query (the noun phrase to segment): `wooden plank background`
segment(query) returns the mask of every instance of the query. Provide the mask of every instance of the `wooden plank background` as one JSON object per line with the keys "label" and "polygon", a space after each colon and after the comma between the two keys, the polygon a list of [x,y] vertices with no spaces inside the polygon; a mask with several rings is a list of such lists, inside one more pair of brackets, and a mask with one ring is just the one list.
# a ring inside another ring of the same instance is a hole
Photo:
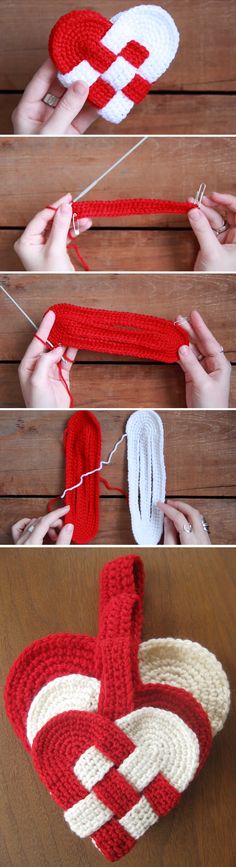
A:
{"label": "wooden plank background", "polygon": [[[152,550],[140,549],[146,571],[143,640],[172,635],[201,643],[218,656],[229,678],[232,696],[231,710],[222,732],[218,734],[205,767],[183,797],[180,806],[147,832],[126,859],[127,867],[157,867],[171,867],[175,864],[184,867],[207,867],[233,867],[236,843],[236,827],[234,819],[236,754],[235,747],[235,627],[236,555],[234,550],[205,549],[180,549],[177,556],[173,549]],[[70,550],[50,551],[17,549],[0,552],[0,636],[3,683],[16,656],[35,639],[54,632],[75,632],[96,635],[98,623],[98,573],[103,564],[117,556],[117,549],[85,551]],[[61,812],[38,779],[28,755],[15,735],[4,711],[1,690],[1,835],[0,852],[2,867],[56,867],[99,867],[102,858],[89,841],[81,841],[69,831]],[[132,549],[126,548],[124,553],[131,553]]]}
{"label": "wooden plank background", "polygon": [[[232,364],[231,406],[236,406],[236,278],[232,275],[187,275],[143,275],[119,274],[97,276],[88,274],[70,275],[31,275],[22,273],[17,275],[3,275],[3,284],[37,325],[41,321],[44,311],[51,305],[65,301],[84,306],[150,314],[175,320],[178,314],[188,315],[193,308],[198,308],[219,341],[224,347],[226,356]],[[148,363],[104,354],[80,351],[71,375],[72,391],[76,406],[103,407],[136,407],[137,383],[142,406],[185,407],[184,377],[178,365]],[[18,379],[18,365],[32,337],[33,331],[31,325],[0,291],[0,407],[20,407],[24,405]]]}
{"label": "wooden plank background", "polygon": [[[219,0],[199,0],[191,4],[191,15],[189,0],[165,0],[164,7],[175,19],[181,39],[177,56],[164,76],[154,84],[151,92],[142,103],[133,110],[121,126],[110,124],[100,119],[90,128],[91,134],[130,134],[150,133],[179,134],[199,133],[204,134],[232,134],[236,132],[236,105],[235,0],[227,0],[223,7]],[[11,132],[11,112],[18,103],[25,85],[46,58],[48,37],[52,26],[60,15],[71,10],[71,0],[41,0],[38,10],[32,0],[10,0],[1,0],[0,25],[3,38],[0,65],[0,134]],[[92,8],[109,17],[136,4],[131,0],[93,0]]]}
{"label": "wooden plank background", "polygon": [[[97,138],[95,144],[92,138],[73,139],[21,138],[0,138],[0,155],[2,170],[0,190],[2,209],[0,236],[0,270],[23,270],[13,249],[14,242],[28,222],[37,211],[69,190],[75,196],[110,165],[128,150],[136,138]],[[195,195],[201,181],[206,180],[208,190],[236,191],[236,183],[232,176],[232,169],[236,156],[236,138],[154,138],[147,140],[142,146],[107,177],[88,196],[99,199],[130,197],[158,197],[164,199],[184,200],[190,195]],[[91,269],[97,271],[192,271],[197,248],[195,239],[186,217],[178,215],[160,215],[96,219],[93,228],[79,238],[79,247]]]}
{"label": "wooden plank background", "polygon": [[[209,520],[212,542],[216,544],[235,544],[236,488],[236,416],[234,411],[174,411],[162,410],[160,414],[164,425],[165,459],[167,475],[167,496],[182,499],[196,505]],[[72,411],[34,411],[30,410],[0,412],[0,491],[1,513],[0,544],[6,544],[11,542],[10,525],[22,517],[44,514],[48,500],[64,490],[64,470],[63,431]],[[101,508],[100,529],[94,544],[129,544],[133,541],[130,524],[130,517],[125,498],[115,492],[110,493],[101,487]],[[102,456],[106,458],[114,444],[124,432],[129,411],[96,411],[102,433]],[[126,447],[124,442],[118,449],[104,475],[112,485],[127,489],[127,470]]]}

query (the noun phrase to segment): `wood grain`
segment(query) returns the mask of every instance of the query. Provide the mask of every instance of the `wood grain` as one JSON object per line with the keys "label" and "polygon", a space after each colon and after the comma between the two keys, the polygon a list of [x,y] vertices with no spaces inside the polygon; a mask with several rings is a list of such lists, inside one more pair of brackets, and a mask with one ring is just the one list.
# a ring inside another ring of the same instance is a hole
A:
{"label": "wood grain", "polygon": [[[235,134],[235,106],[236,72],[234,29],[235,23],[235,0],[227,0],[223,16],[221,5],[213,0],[199,0],[191,5],[191,16],[189,12],[189,0],[166,0],[165,7],[174,18],[180,33],[180,48],[174,61],[160,81],[154,84],[151,95],[131,112],[128,119],[120,126],[113,126],[99,119],[91,128],[92,135],[114,133],[170,133]],[[2,0],[0,14],[1,31],[4,37],[0,61],[0,89],[8,92],[1,95],[0,124],[0,133],[11,132],[10,114],[20,97],[14,90],[22,90],[46,57],[49,32],[58,17],[71,9],[71,0],[51,0],[50,4],[43,0],[38,11],[30,0],[12,0],[9,13],[9,2]],[[92,7],[108,17],[133,5],[132,0],[119,0],[119,4],[113,0],[95,0]]]}
{"label": "wood grain", "polygon": [[[160,134],[167,135],[186,135],[190,133],[194,135],[218,135],[227,134],[232,135],[236,133],[236,97],[234,93],[200,93],[156,92],[152,91],[136,109],[130,113],[120,126],[113,124],[106,124],[101,117],[86,130],[86,135],[94,136],[102,134],[114,135],[145,134],[156,135]],[[11,117],[21,98],[21,92],[17,93],[9,91],[4,93],[0,93],[0,133],[7,136],[13,132]]]}
{"label": "wood grain", "polygon": [[[213,549],[180,549],[177,554],[172,549],[140,550],[146,573],[143,639],[172,635],[197,641],[217,655],[229,677],[232,693],[231,711],[223,731],[217,736],[205,768],[186,793],[179,808],[153,827],[126,858],[127,867],[157,867],[173,867],[174,863],[189,867],[189,858],[193,867],[221,867],[227,854],[227,867],[234,867],[236,836],[234,816],[236,754],[234,742],[235,724],[234,688],[235,684],[234,645],[236,593],[235,571],[236,551]],[[117,556],[117,548],[80,551],[20,549],[0,551],[0,635],[3,684],[15,657],[33,640],[53,632],[69,631],[96,635],[98,622],[98,573],[103,564]],[[1,692],[1,841],[0,845],[1,863],[7,867],[40,867],[44,864],[53,867],[99,867],[101,858],[89,841],[81,841],[68,830],[61,813],[37,778],[29,757],[16,737],[5,715]],[[132,548],[126,548],[124,554],[132,553]]]}
{"label": "wood grain", "polygon": [[[14,242],[33,215],[50,201],[54,201],[69,189],[73,195],[82,187],[89,183],[124,153],[135,139],[128,138],[97,138],[96,149],[92,138],[73,139],[17,138],[0,139],[0,155],[2,163],[2,179],[0,190],[2,205],[2,227],[0,231],[0,270],[19,270],[19,261],[13,249]],[[232,177],[231,166],[236,158],[236,138],[208,138],[194,137],[190,139],[174,138],[151,138],[108,177],[101,181],[95,195],[102,198],[153,196],[154,189],[158,197],[185,200],[190,193],[195,193],[199,185],[199,180],[206,177],[206,165],[208,190],[215,188],[236,190]],[[110,220],[106,218],[96,220],[93,229],[81,236],[79,246],[91,270],[100,271],[188,271],[193,269],[197,245],[187,219],[182,216],[161,214],[154,216],[142,216]],[[78,268],[78,261],[72,252],[73,261]]]}
{"label": "wood grain", "polygon": [[[223,281],[221,276],[197,275],[140,275],[124,274],[103,275],[97,279],[91,274],[69,275],[11,275],[3,274],[3,284],[36,324],[40,322],[45,311],[49,306],[62,301],[91,307],[151,314],[175,320],[179,312],[188,315],[191,309],[198,308],[219,341],[224,347],[226,356],[232,363],[231,407],[236,405],[236,333],[235,276],[225,275]],[[142,406],[185,407],[184,378],[178,366],[147,363],[105,354],[80,351],[72,373],[72,390],[76,406],[105,407],[134,407],[136,403],[136,389],[138,384]],[[18,381],[18,364],[32,338],[33,330],[30,324],[6,297],[0,293],[0,407],[18,407],[24,405]]]}
{"label": "wood grain", "polygon": [[[185,500],[194,499],[198,503],[199,499],[218,500],[215,522],[215,539],[219,528],[221,504],[231,504],[226,516],[225,535],[221,527],[225,545],[235,540],[235,507],[236,487],[236,442],[235,433],[236,419],[234,411],[185,411],[169,411],[162,410],[160,414],[164,424],[165,448],[165,459],[167,475],[167,497],[181,497]],[[64,487],[63,431],[71,412],[22,411],[0,412],[0,498],[51,498],[61,493]],[[101,521],[102,541],[111,544],[116,541],[123,545],[130,541],[130,517],[125,503],[121,503],[121,497],[101,490],[101,500],[109,504],[109,520],[107,525]],[[129,412],[116,410],[95,412],[102,430],[102,453],[105,457],[124,431]],[[105,474],[111,485],[127,489],[127,477],[126,446],[124,442],[119,448]],[[4,511],[5,504],[2,513],[2,538],[9,534],[9,512]],[[111,500],[113,504],[113,512],[110,508]]]}

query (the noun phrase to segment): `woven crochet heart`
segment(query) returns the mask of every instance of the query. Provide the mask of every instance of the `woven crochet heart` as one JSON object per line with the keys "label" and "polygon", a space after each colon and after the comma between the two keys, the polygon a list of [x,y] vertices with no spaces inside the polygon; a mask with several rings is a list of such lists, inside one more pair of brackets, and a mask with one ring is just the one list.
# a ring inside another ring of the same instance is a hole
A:
{"label": "woven crochet heart", "polygon": [[179,34],[173,19],[162,7],[151,5],[139,5],[116,15],[109,20],[99,13],[88,9],[69,12],[60,18],[52,29],[49,39],[49,53],[58,71],[58,77],[63,86],[67,87],[78,80],[84,80],[89,86],[89,101],[95,106],[102,117],[110,122],[119,123],[125,118],[134,105],[142,101],[150,89],[150,85],[158,79],[167,69],[174,58],[179,45]]}
{"label": "woven crochet heart", "polygon": [[172,639],[153,640],[140,644],[142,621],[144,578],[142,562],[137,556],[120,557],[105,566],[101,573],[99,630],[98,638],[71,634],[52,635],[35,642],[20,655],[10,671],[5,688],[6,709],[15,731],[31,754],[35,767],[54,800],[59,804],[70,827],[81,838],[89,836],[107,859],[112,862],[127,854],[144,832],[180,801],[181,795],[207,758],[214,734],[222,728],[229,709],[229,685],[221,665],[209,651],[192,642]]}

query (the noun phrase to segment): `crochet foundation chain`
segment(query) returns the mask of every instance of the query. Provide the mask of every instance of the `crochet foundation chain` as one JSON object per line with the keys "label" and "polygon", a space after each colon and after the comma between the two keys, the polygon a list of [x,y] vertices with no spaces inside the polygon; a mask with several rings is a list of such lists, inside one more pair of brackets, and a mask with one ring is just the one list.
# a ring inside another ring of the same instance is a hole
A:
{"label": "crochet foundation chain", "polygon": [[[163,427],[160,417],[152,410],[139,410],[133,413],[128,420],[125,432],[115,445],[106,461],[101,460],[101,430],[97,417],[87,410],[80,410],[69,419],[64,435],[65,465],[65,489],[61,497],[65,499],[65,504],[70,506],[70,511],[64,520],[74,524],[73,542],[77,544],[88,544],[96,535],[99,528],[99,485],[101,481],[108,489],[122,493],[128,500],[133,534],[136,542],[145,545],[157,545],[160,540],[163,529],[163,517],[156,504],[165,500],[165,470],[163,450]],[[129,497],[122,488],[112,486],[100,475],[102,467],[109,464],[114,453],[125,438],[127,439],[128,480]],[[49,502],[48,509],[50,511],[58,496]]]}
{"label": "crochet foundation chain", "polygon": [[189,343],[189,337],[186,331],[177,323],[154,316],[89,308],[64,303],[51,306],[48,310],[52,310],[55,314],[56,318],[49,336],[53,345],[72,346],[80,350],[84,349],[96,352],[127,356],[171,363],[178,361],[178,351],[181,345]]}
{"label": "crochet foundation chain", "polygon": [[156,639],[141,643],[144,588],[144,572],[140,557],[126,556],[106,564],[101,573],[99,627],[97,638],[74,634],[56,634],[34,641],[16,660],[9,673],[5,688],[6,711],[17,736],[21,739],[43,784],[63,811],[67,825],[81,838],[91,837],[92,841],[107,860],[113,863],[127,854],[146,831],[180,802],[182,794],[203,766],[211,749],[213,737],[222,729],[229,710],[230,700],[229,684],[220,662],[205,648],[188,640],[168,638]]}
{"label": "crochet foundation chain", "polygon": [[68,87],[77,80],[82,80],[89,85],[89,101],[97,108],[98,112],[105,120],[119,124],[128,114],[135,104],[140,103],[149,91],[151,85],[167,70],[177,51],[179,42],[179,34],[173,19],[161,6],[147,5],[140,5],[117,14],[109,20],[99,13],[88,9],[73,11],[61,17],[52,29],[49,40],[49,53],[58,71],[58,78],[64,87]]}

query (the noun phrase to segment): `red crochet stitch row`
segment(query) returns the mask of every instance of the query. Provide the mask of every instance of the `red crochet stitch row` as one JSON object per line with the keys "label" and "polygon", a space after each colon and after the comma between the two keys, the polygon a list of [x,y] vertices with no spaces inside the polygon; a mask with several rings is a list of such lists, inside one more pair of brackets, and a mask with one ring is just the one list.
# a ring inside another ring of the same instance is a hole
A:
{"label": "red crochet stitch row", "polygon": [[70,346],[95,352],[142,358],[169,363],[176,362],[178,358],[178,351],[181,345],[190,343],[187,332],[179,325],[168,320],[149,315],[137,314],[89,308],[64,303],[52,305],[49,309],[54,311],[56,318],[50,333],[50,340],[55,345]]}
{"label": "red crochet stitch row", "polygon": [[78,219],[86,217],[119,217],[131,215],[138,215],[151,214],[166,213],[187,214],[191,209],[199,207],[197,204],[186,202],[179,202],[168,200],[141,198],[136,198],[132,199],[123,199],[103,201],[72,201],[72,211]]}

